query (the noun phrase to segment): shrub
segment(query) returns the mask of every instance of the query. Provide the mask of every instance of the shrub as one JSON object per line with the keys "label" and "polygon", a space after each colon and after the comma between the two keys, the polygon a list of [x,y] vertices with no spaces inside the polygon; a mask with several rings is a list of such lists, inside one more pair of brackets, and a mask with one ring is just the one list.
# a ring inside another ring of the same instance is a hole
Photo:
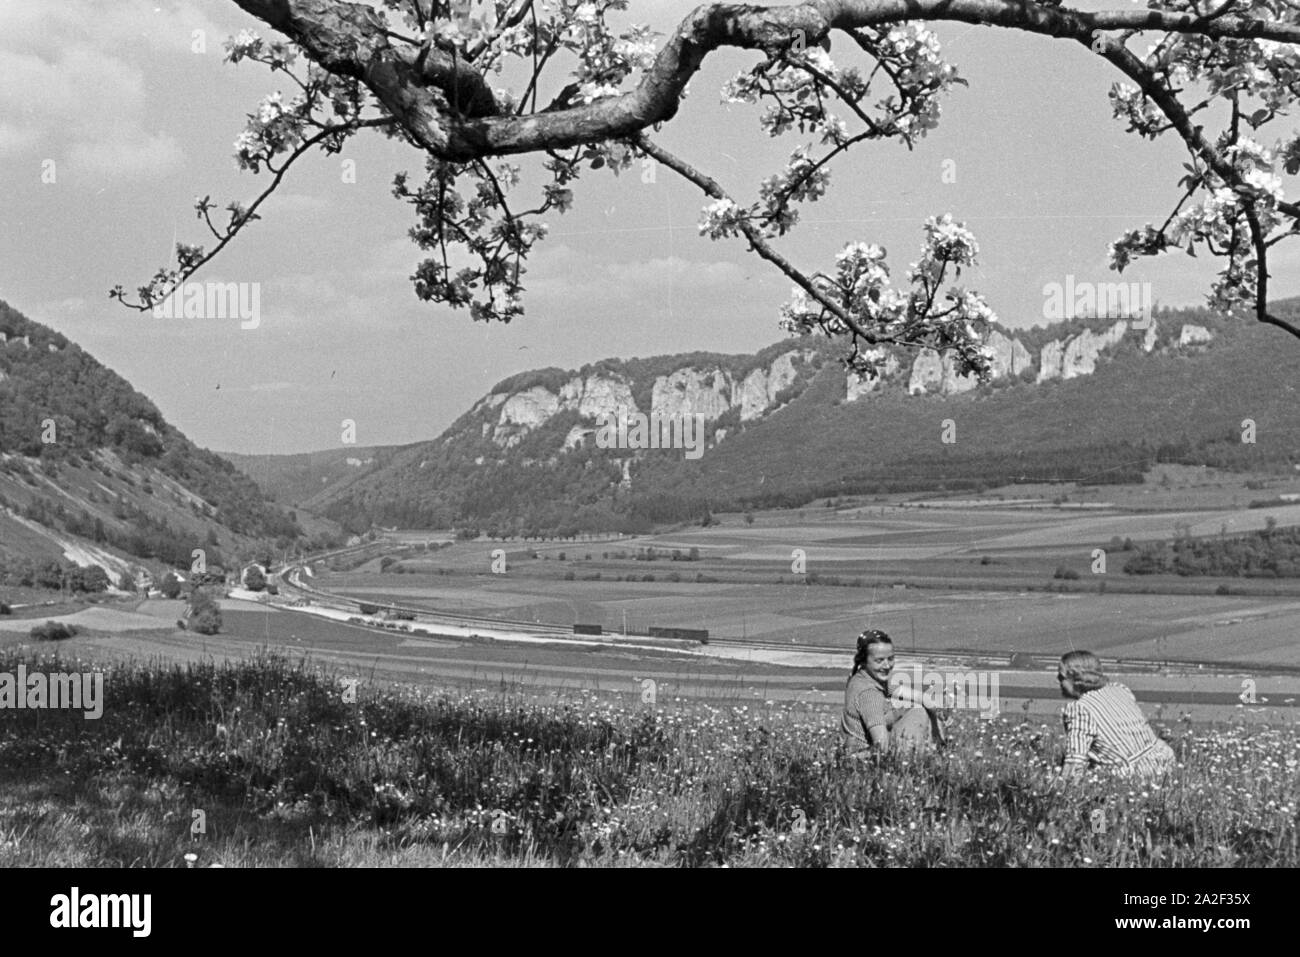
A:
{"label": "shrub", "polygon": [[201,589],[196,589],[191,593],[189,621],[191,630],[204,635],[213,635],[219,632],[222,622],[220,610],[213,598]]}
{"label": "shrub", "polygon": [[29,637],[38,641],[64,640],[77,634],[77,629],[73,626],[50,620],[31,629]]}
{"label": "shrub", "polygon": [[0,602],[0,615],[10,615],[12,612],[10,605],[4,602]]}
{"label": "shrub", "polygon": [[1215,595],[1229,595],[1232,593],[1228,584],[1224,583],[1218,586],[1215,591]]}
{"label": "shrub", "polygon": [[247,589],[255,592],[264,590],[266,587],[266,578],[258,567],[254,565],[249,567],[245,573],[244,578],[244,584]]}
{"label": "shrub", "polygon": [[1080,578],[1079,574],[1076,570],[1062,566],[1058,566],[1055,571],[1053,576],[1055,579],[1076,580]]}
{"label": "shrub", "polygon": [[194,631],[199,634],[206,635],[213,635],[218,633],[221,627],[221,618],[219,610],[214,607],[203,611],[195,615],[191,619]]}

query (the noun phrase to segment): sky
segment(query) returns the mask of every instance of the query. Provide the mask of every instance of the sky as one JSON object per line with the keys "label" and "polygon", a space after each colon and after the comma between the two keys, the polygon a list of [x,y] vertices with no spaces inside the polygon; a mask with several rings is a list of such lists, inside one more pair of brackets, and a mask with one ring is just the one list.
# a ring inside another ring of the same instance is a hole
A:
{"label": "sky", "polygon": [[[777,323],[791,283],[734,240],[710,241],[696,229],[704,197],[665,168],[652,176],[589,171],[575,187],[574,208],[546,219],[552,229],[528,264],[524,316],[508,325],[473,323],[466,312],[417,300],[409,278],[422,255],[406,236],[413,217],[390,193],[395,171],[422,171],[420,154],[375,132],[358,134],[339,156],[304,156],[261,210],[264,215],[194,279],[259,284],[261,320],[253,329],[234,319],[163,319],[127,310],[107,297],[115,284],[132,291],[169,259],[174,242],[204,242],[192,202],[209,193],[217,204],[254,198],[268,177],[237,170],[232,144],[261,98],[285,85],[258,64],[225,64],[222,40],[245,29],[275,35],[228,0],[0,0],[0,299],[72,339],[151,398],[167,418],[201,446],[234,453],[303,452],[339,446],[342,419],[354,421],[357,445],[398,444],[434,438],[499,380],[527,369],[687,351],[752,352],[785,336]],[[980,244],[979,266],[965,283],[983,293],[1006,326],[1043,324],[1045,284],[1121,279],[1107,269],[1107,245],[1129,228],[1163,220],[1174,206],[1184,153],[1175,137],[1141,141],[1112,117],[1107,92],[1119,74],[1077,44],[988,27],[938,24],[945,55],[969,82],[944,100],[941,124],[910,152],[901,143],[869,144],[835,166],[827,197],[802,209],[802,224],[777,247],[807,271],[828,267],[846,242],[884,245],[897,278],[918,255],[925,218],[949,213],[972,228]],[[676,119],[654,134],[657,141],[714,177],[744,203],[802,140],[766,137],[757,124],[761,107],[721,103],[722,83],[759,60],[756,53],[726,50],[705,61]],[[1127,269],[1123,281],[1149,282],[1157,304],[1200,304],[1216,269],[1213,262],[1174,254]],[[668,32],[699,0],[632,0],[626,19]],[[1282,245],[1273,262],[1275,297],[1300,294],[1300,257]],[[343,175],[344,160],[354,163],[355,183]],[[849,63],[842,43],[831,55]]]}

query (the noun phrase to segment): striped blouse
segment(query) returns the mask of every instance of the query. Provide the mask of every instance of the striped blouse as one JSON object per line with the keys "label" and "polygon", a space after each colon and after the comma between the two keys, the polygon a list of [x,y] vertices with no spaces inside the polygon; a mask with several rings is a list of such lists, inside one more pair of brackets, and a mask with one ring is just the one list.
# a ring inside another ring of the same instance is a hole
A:
{"label": "striped blouse", "polygon": [[1085,693],[1079,698],[1068,702],[1061,712],[1067,739],[1066,765],[1086,765],[1090,763],[1126,774],[1134,772],[1150,773],[1162,770],[1173,763],[1173,752],[1152,730],[1130,690],[1124,685],[1112,682],[1099,689]]}

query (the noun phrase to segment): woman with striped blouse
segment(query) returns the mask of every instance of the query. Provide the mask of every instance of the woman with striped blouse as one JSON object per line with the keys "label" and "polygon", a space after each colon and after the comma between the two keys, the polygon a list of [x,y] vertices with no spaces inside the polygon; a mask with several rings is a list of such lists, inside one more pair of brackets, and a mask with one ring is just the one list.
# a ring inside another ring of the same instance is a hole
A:
{"label": "woman with striped blouse", "polygon": [[1102,672],[1097,657],[1090,652],[1074,651],[1062,656],[1058,669],[1058,679],[1063,697],[1071,699],[1063,708],[1062,715],[1067,741],[1063,777],[1072,777],[1091,765],[1106,769],[1122,777],[1156,778],[1170,769],[1176,760],[1172,749],[1153,732],[1137,704],[1132,692],[1124,685],[1108,681]]}

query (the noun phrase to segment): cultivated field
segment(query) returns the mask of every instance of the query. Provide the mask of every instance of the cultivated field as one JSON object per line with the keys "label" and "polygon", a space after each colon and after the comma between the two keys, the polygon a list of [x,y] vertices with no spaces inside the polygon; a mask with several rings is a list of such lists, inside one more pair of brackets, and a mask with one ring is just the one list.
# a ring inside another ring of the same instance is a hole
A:
{"label": "cultivated field", "polygon": [[[990,499],[978,504],[882,504],[758,514],[751,525],[735,515],[710,528],[693,527],[619,542],[467,542],[433,551],[395,552],[401,561],[381,572],[378,557],[351,571],[318,570],[317,586],[357,598],[462,614],[559,624],[592,623],[614,631],[642,632],[651,625],[708,629],[712,641],[746,641],[799,648],[851,649],[853,637],[866,626],[889,631],[904,651],[975,654],[997,659],[1024,652],[1050,659],[1071,648],[1089,648],[1108,658],[1300,668],[1300,580],[1191,578],[1125,575],[1123,538],[1139,542],[1171,537],[1182,527],[1206,535],[1260,529],[1270,517],[1280,525],[1300,524],[1300,505],[1263,509],[1210,507],[1176,512],[1136,513],[1114,509],[1014,508]],[[1096,549],[1104,549],[1104,570],[1098,569]]]}

